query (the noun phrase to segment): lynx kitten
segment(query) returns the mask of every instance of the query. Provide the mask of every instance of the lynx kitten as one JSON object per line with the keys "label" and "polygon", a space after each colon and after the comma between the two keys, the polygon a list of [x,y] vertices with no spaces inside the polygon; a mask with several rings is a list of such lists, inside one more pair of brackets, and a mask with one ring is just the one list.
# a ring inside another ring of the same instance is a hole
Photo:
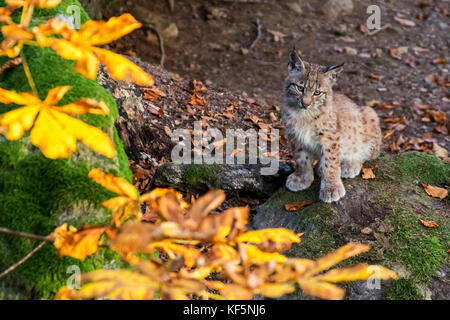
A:
{"label": "lynx kitten", "polygon": [[370,107],[359,107],[344,95],[333,92],[332,87],[336,81],[337,74],[343,70],[343,64],[329,67],[304,62],[293,49],[289,56],[288,73],[285,85],[285,101],[282,109],[283,119],[286,129],[286,134],[291,146],[296,164],[296,171],[289,176],[286,182],[286,187],[292,191],[298,191],[306,189],[311,185],[314,179],[313,164],[315,160],[319,160],[317,174],[321,176],[320,199],[325,202],[337,201],[345,195],[345,190],[341,178],[353,178],[359,174],[364,161],[375,158],[379,152],[381,141],[381,133],[378,116]]}

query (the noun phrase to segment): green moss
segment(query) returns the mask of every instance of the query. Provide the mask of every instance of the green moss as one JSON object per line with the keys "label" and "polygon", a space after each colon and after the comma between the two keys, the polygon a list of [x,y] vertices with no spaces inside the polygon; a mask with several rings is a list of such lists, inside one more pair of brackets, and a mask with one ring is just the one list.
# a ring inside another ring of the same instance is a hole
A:
{"label": "green moss", "polygon": [[[63,14],[69,16],[73,14],[68,8],[72,6],[77,6],[80,10],[80,19],[81,25],[90,19],[89,18],[85,11],[77,0],[64,0],[58,5],[54,8],[48,9],[43,9],[36,7],[33,12],[33,18],[30,25],[33,26],[45,23],[48,20],[52,18],[57,14]],[[14,22],[19,23],[22,10],[18,9],[13,13],[12,17]],[[5,0],[0,0],[0,7],[5,7]]]}
{"label": "green moss", "polygon": [[[25,47],[23,52],[27,58],[40,98],[44,99],[51,88],[64,85],[72,86],[59,104],[66,104],[83,97],[106,101],[111,113],[107,116],[85,115],[78,117],[88,123],[98,127],[109,134],[115,143],[118,154],[116,158],[109,159],[94,152],[78,142],[78,150],[68,159],[50,160],[45,158],[38,148],[31,145],[28,132],[19,141],[7,141],[0,135],[0,226],[34,234],[47,235],[57,226],[65,222],[75,225],[107,223],[110,219],[110,213],[99,204],[114,195],[88,178],[88,172],[95,167],[125,178],[131,182],[131,172],[128,167],[128,160],[114,125],[117,114],[117,108],[113,96],[95,81],[87,79],[73,71],[74,62],[62,59],[49,48]],[[93,270],[119,258],[111,250],[103,250],[83,261],[66,257],[59,259],[54,248],[50,245],[45,245],[27,261],[0,281],[3,286],[28,298],[51,298],[66,281],[70,275],[66,273],[68,265],[78,265],[82,272]],[[32,240],[4,235],[0,235],[0,271],[5,269],[22,258],[34,248],[38,243]],[[0,88],[20,91],[30,91],[22,65],[0,74]],[[56,8],[49,10],[36,10],[34,23],[58,13],[64,13],[67,7],[74,4],[78,5],[78,1],[64,0]],[[0,114],[19,107],[12,104],[0,104]],[[88,18],[81,8],[81,19],[84,23]],[[0,7],[5,2],[0,0]]]}
{"label": "green moss", "polygon": [[[364,167],[378,167],[375,171],[376,179],[364,180],[360,177],[344,180],[344,184],[349,195],[354,187],[368,190],[371,209],[378,219],[392,225],[393,231],[382,233],[375,229],[375,240],[371,242],[371,251],[344,261],[338,266],[347,267],[362,263],[379,264],[400,272],[401,280],[393,282],[393,286],[386,292],[386,299],[423,299],[423,288],[427,287],[438,269],[449,262],[447,250],[450,239],[450,225],[445,213],[448,208],[448,199],[438,200],[428,196],[419,182],[423,182],[447,188],[450,181],[450,166],[435,156],[416,152],[407,152],[402,154],[392,155],[382,153],[376,160],[366,163]],[[334,224],[333,216],[337,214],[336,207],[319,201],[319,179],[316,179],[310,188],[304,191],[294,193],[282,188],[264,203],[262,213],[266,210],[273,210],[278,214],[284,214],[283,204],[304,200],[312,201],[311,205],[298,211],[298,224],[300,231],[305,231],[300,244],[293,247],[287,254],[291,256],[313,259],[323,256],[346,243]],[[352,230],[350,224],[345,232],[355,241],[359,238],[364,239],[359,228]],[[439,228],[426,228],[417,219],[432,220],[437,222]],[[300,290],[293,295],[301,295]]]}
{"label": "green moss", "polygon": [[[407,273],[401,281],[396,281],[387,294],[388,299],[404,299],[421,298],[420,287],[428,285],[438,269],[448,262],[448,255],[446,251],[450,242],[450,226],[444,213],[445,209],[441,207],[447,200],[436,200],[426,195],[419,182],[444,186],[450,182],[450,166],[435,156],[416,152],[406,152],[395,156],[383,154],[376,161],[379,166],[376,179],[371,183],[375,203],[385,204],[392,212],[387,218],[394,230],[388,235],[389,246],[385,250],[383,263],[390,267],[402,266],[406,268]],[[437,221],[439,228],[425,228],[418,219]]]}
{"label": "green moss", "polygon": [[411,279],[399,279],[393,283],[393,284],[389,289],[386,294],[385,298],[388,300],[421,300],[424,298],[422,294]]}
{"label": "green moss", "polygon": [[215,187],[217,184],[217,176],[223,172],[223,166],[213,164],[209,165],[201,164],[191,164],[186,167],[185,176],[186,184],[190,185],[194,185],[200,183],[206,184],[211,187]]}
{"label": "green moss", "polygon": [[316,180],[311,187],[306,190],[299,192],[291,192],[283,188],[273,195],[263,206],[275,210],[284,211],[284,204],[305,200],[312,201],[311,205],[305,207],[298,211],[297,222],[302,232],[305,232],[301,244],[293,247],[287,254],[288,256],[305,257],[315,259],[325,255],[340,246],[344,244],[339,238],[333,235],[332,226],[327,222],[332,218],[334,211],[330,206],[318,200],[320,182]]}
{"label": "green moss", "polygon": [[447,164],[437,157],[425,153],[413,152],[406,152],[398,155],[395,159],[395,165],[394,170],[400,170],[403,179],[423,182],[436,185],[445,184],[450,184],[450,164]]}

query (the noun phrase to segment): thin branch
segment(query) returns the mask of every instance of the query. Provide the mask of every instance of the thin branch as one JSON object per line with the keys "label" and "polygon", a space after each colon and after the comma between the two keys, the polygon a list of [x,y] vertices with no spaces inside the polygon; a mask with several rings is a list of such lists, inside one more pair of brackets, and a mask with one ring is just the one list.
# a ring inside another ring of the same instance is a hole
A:
{"label": "thin branch", "polygon": [[257,32],[257,36],[256,37],[252,43],[249,48],[249,50],[253,49],[253,48],[259,40],[261,38],[262,34],[262,27],[259,19],[256,19]]}
{"label": "thin branch", "polygon": [[37,91],[36,86],[32,77],[30,69],[25,57],[25,56],[22,51],[21,51],[20,55],[22,59],[22,61],[24,68],[25,73],[29,84],[33,92],[36,96],[38,96],[38,92]]}
{"label": "thin branch", "polygon": [[29,25],[30,24],[34,9],[34,5],[32,4],[31,4],[28,9],[26,13],[26,15],[22,23],[25,28],[27,28]]}
{"label": "thin branch", "polygon": [[0,227],[0,233],[2,233],[16,236],[23,237],[31,239],[44,241],[49,242],[53,242],[54,240],[53,238],[46,236],[37,235],[23,232],[13,230],[6,228]]}
{"label": "thin branch", "polygon": [[388,23],[379,29],[377,29],[366,34],[369,36],[375,35],[377,33],[389,27],[391,27],[391,25],[392,24]]}
{"label": "thin branch", "polygon": [[156,36],[158,40],[160,51],[160,64],[162,68],[164,66],[165,56],[164,41],[162,36],[158,30],[154,27],[150,25],[146,25],[146,27],[152,31]]}
{"label": "thin branch", "polygon": [[175,0],[168,0],[169,6],[170,11],[172,12],[174,10],[175,4]]}
{"label": "thin branch", "polygon": [[41,243],[30,252],[23,258],[16,263],[0,274],[0,279],[6,275],[10,272],[15,269],[26,261],[45,244],[48,242],[46,241],[42,241]]}

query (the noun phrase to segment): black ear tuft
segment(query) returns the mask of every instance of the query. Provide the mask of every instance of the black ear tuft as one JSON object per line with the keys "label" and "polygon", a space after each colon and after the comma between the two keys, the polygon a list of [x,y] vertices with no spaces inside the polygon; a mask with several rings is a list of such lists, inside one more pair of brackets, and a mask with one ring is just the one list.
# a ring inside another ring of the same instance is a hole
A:
{"label": "black ear tuft", "polygon": [[304,64],[300,57],[297,53],[294,45],[290,52],[289,56],[289,60],[288,65],[289,71],[302,72],[304,68]]}
{"label": "black ear tuft", "polygon": [[327,73],[334,70],[338,73],[338,72],[342,71],[344,64],[344,63],[337,65],[333,65],[329,67],[328,66],[324,72],[325,73]]}

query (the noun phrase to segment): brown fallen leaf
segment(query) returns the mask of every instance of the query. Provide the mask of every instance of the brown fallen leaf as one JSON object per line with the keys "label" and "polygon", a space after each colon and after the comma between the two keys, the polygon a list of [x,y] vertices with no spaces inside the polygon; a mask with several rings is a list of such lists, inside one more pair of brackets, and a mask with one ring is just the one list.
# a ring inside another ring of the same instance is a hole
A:
{"label": "brown fallen leaf", "polygon": [[289,212],[292,212],[297,211],[301,209],[306,206],[310,205],[312,202],[308,200],[304,200],[302,201],[298,201],[284,205],[285,210]]}
{"label": "brown fallen leaf", "polygon": [[442,199],[448,196],[448,190],[438,187],[429,185],[425,183],[421,183],[426,193],[432,197]]}
{"label": "brown fallen leaf", "polygon": [[375,178],[375,174],[373,173],[372,168],[362,168],[362,178],[365,179],[373,179]]}
{"label": "brown fallen leaf", "polygon": [[445,64],[447,63],[446,59],[440,58],[436,58],[438,59],[433,59],[432,62],[432,64],[436,65],[441,64]]}
{"label": "brown fallen leaf", "polygon": [[388,139],[395,131],[395,129],[392,129],[384,131],[383,139]]}
{"label": "brown fallen leaf", "polygon": [[144,96],[144,99],[151,101],[149,102],[154,102],[160,97],[166,97],[166,94],[157,88],[143,88],[141,90]]}
{"label": "brown fallen leaf", "polygon": [[434,155],[444,158],[448,157],[448,151],[444,148],[440,146],[436,143],[433,143],[432,151]]}
{"label": "brown fallen leaf", "polygon": [[370,227],[366,227],[362,229],[361,232],[362,233],[367,235],[368,234],[372,233],[373,231]]}
{"label": "brown fallen leaf", "polygon": [[188,103],[196,107],[204,107],[206,104],[205,100],[197,93],[194,93]]}
{"label": "brown fallen leaf", "polygon": [[431,113],[431,115],[434,121],[441,124],[445,124],[447,122],[447,118],[446,113],[442,111],[432,110]]}
{"label": "brown fallen leaf", "polygon": [[425,226],[430,228],[437,227],[438,227],[438,225],[435,221],[429,220],[431,221],[427,221],[420,219],[418,220]]}
{"label": "brown fallen leaf", "polygon": [[1,74],[7,69],[14,68],[21,64],[22,63],[22,59],[23,58],[19,58],[21,57],[6,61],[3,65],[0,66],[0,74]]}
{"label": "brown fallen leaf", "polygon": [[367,78],[378,81],[380,81],[383,77],[372,73],[370,74],[365,75],[367,76]]}
{"label": "brown fallen leaf", "polygon": [[440,126],[438,126],[434,127],[434,130],[444,135],[447,135],[448,133],[448,128],[446,126],[442,125]]}
{"label": "brown fallen leaf", "polygon": [[170,137],[172,136],[172,132],[170,128],[168,126],[164,126],[164,131],[166,134],[167,135]]}

